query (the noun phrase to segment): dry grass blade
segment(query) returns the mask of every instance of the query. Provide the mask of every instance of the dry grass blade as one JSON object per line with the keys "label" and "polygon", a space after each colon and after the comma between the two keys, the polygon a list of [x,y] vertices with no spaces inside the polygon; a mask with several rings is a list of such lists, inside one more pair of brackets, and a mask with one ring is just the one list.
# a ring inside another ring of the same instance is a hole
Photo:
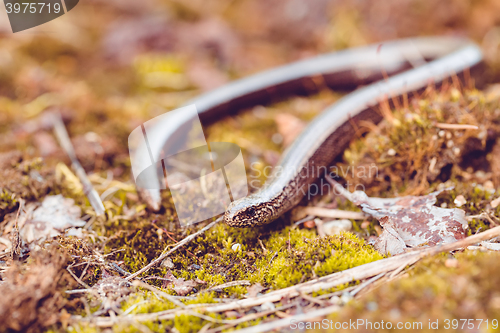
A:
{"label": "dry grass blade", "polygon": [[296,322],[301,322],[308,321],[314,318],[321,317],[338,311],[341,308],[337,305],[333,305],[335,306],[331,306],[303,314],[297,315],[283,319],[278,320],[267,323],[238,330],[235,332],[246,333],[256,333],[265,332],[289,326],[292,320]]}
{"label": "dry grass blade", "polygon": [[24,204],[24,200],[20,199],[19,207],[17,212],[14,226],[13,231],[11,236],[12,240],[11,258],[14,260],[18,260],[21,255],[21,239],[19,230],[18,226],[18,222],[20,213],[23,208]]}
{"label": "dry grass blade", "polygon": [[53,114],[53,125],[55,134],[61,146],[71,160],[72,167],[83,185],[83,190],[93,208],[98,216],[105,214],[105,209],[101,199],[97,192],[93,187],[85,171],[77,159],[74,149],[65,126],[61,118],[60,114]]}
{"label": "dry grass blade", "polygon": [[354,297],[357,294],[362,290],[381,278],[386,274],[388,273],[384,272],[383,272],[364,282],[358,286],[353,290],[349,293]]}
{"label": "dry grass blade", "polygon": [[220,285],[214,286],[206,290],[206,291],[221,290],[225,288],[242,285],[246,285],[247,286],[251,285],[250,281],[246,280],[240,280],[238,281],[233,281],[226,283]]}
{"label": "dry grass blade", "polygon": [[134,280],[136,281],[133,281],[133,285],[137,287],[141,287],[150,290],[151,292],[159,294],[162,297],[182,308],[185,308],[185,304],[176,299],[170,295],[150,285],[138,280]]}
{"label": "dry grass blade", "polygon": [[474,125],[462,124],[453,124],[441,123],[437,123],[435,126],[442,129],[471,129],[476,130],[480,127]]}

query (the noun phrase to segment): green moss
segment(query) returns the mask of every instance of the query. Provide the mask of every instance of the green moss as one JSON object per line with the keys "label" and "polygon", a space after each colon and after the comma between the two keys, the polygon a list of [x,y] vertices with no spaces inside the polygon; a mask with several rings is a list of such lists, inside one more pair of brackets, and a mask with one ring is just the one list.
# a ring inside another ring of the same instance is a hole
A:
{"label": "green moss", "polygon": [[[363,240],[351,233],[319,238],[315,230],[299,227],[289,227],[288,215],[272,224],[263,227],[247,229],[235,229],[221,223],[194,240],[169,257],[175,267],[169,269],[163,266],[152,267],[147,275],[163,277],[169,270],[178,278],[204,280],[206,284],[200,286],[201,292],[196,300],[184,303],[211,303],[214,297],[227,297],[240,298],[248,291],[246,286],[237,286],[210,293],[203,293],[203,289],[238,280],[249,280],[252,284],[259,283],[270,289],[283,288],[380,259],[383,257]],[[453,207],[455,198],[460,194],[466,198],[467,204],[462,207],[469,214],[479,214],[496,195],[478,185],[469,185],[461,179],[464,170],[457,171],[459,161],[455,161],[449,179],[442,180],[439,176],[428,178],[418,172],[429,167],[431,152],[443,160],[450,151],[442,145],[446,143],[434,126],[436,122],[460,122],[451,115],[451,110],[464,102],[453,92],[449,92],[450,98],[456,100],[452,106],[437,100],[422,100],[411,106],[410,111],[397,110],[391,119],[386,119],[381,128],[382,135],[368,134],[365,139],[355,141],[344,155],[344,166],[369,165],[374,162],[379,169],[373,177],[363,179],[367,194],[378,196],[392,196],[425,193],[448,185],[455,183],[455,189],[444,193],[438,197],[438,204]],[[164,235],[168,230],[179,240],[194,232],[198,227],[181,229],[176,225],[171,196],[165,191],[163,204],[164,214],[158,215],[147,212],[144,217],[132,222],[116,220],[115,216],[122,214],[124,205],[134,205],[122,195],[119,203],[108,206],[112,213],[104,223],[107,227],[105,234],[112,237],[107,244],[107,251],[124,249],[115,255],[115,260],[122,260],[129,271],[135,271],[143,267],[161,253],[165,247],[175,245],[173,240]],[[268,164],[249,142],[239,142],[237,137],[245,137],[261,141],[263,136],[268,138],[262,146],[264,150],[281,150],[281,145],[272,142],[271,137],[276,131],[273,119],[254,121],[254,115],[247,112],[210,129],[210,140],[235,142],[244,147],[244,153],[263,168]],[[175,327],[182,332],[197,331],[209,322],[195,316],[183,315],[169,321],[144,323],[153,330]],[[157,300],[148,293],[147,296],[136,296],[123,305],[122,309],[141,303],[131,313],[148,313],[171,309],[173,305],[163,300]],[[353,221],[354,231],[362,236],[376,234],[376,220],[371,219],[368,227],[361,228],[361,221]],[[335,202],[326,197],[319,199],[324,203],[333,204],[339,209],[359,211],[358,207],[347,201],[337,198]],[[471,222],[471,232],[488,227],[483,221],[475,220]],[[330,290],[318,291],[315,295],[338,291],[358,282],[354,282]],[[470,134],[453,137],[461,144],[474,135]],[[259,125],[259,138],[246,135],[246,131],[256,133]],[[344,179],[357,178],[357,174],[348,173]],[[241,244],[240,251],[232,250],[233,244]],[[160,288],[163,281],[149,280]],[[466,97],[469,102],[475,98],[472,92]],[[396,155],[387,154],[388,149],[395,149]],[[236,128],[231,131],[224,130],[224,125]],[[436,281],[435,288],[445,287]],[[435,135],[439,142],[430,143]],[[477,121],[487,121],[487,115]],[[242,126],[234,127],[234,120]],[[255,324],[258,320],[241,326]],[[279,111],[271,108],[271,113]]]}
{"label": "green moss", "polygon": [[18,201],[17,200],[15,194],[12,193],[5,189],[0,189],[0,211],[10,211],[16,206]]}
{"label": "green moss", "polygon": [[[78,324],[68,327],[67,331],[71,333],[97,333],[102,331],[98,328],[89,324],[79,323]],[[50,332],[49,330],[47,333]]]}
{"label": "green moss", "polygon": [[129,313],[135,314],[142,313],[150,313],[168,310],[176,308],[174,304],[164,299],[160,299],[155,296],[150,292],[145,292],[144,294],[138,293],[131,297],[127,299],[127,301],[122,304],[122,308],[125,312],[130,308]]}
{"label": "green moss", "polygon": [[[374,163],[378,170],[376,175],[358,177],[357,174],[348,173],[341,177],[353,184],[362,184],[369,195],[392,196],[399,194],[422,194],[428,192],[430,185],[435,182],[441,183],[453,178],[463,181],[469,172],[468,182],[477,177],[474,173],[479,170],[488,171],[487,155],[491,152],[494,141],[499,135],[497,120],[498,101],[487,102],[483,95],[475,90],[459,91],[453,88],[437,93],[431,93],[421,98],[413,99],[409,106],[389,110],[388,106],[381,106],[385,118],[378,126],[378,131],[372,131],[363,139],[354,141],[344,153],[343,162],[338,166],[344,170],[349,166],[365,168]],[[480,130],[443,130],[435,125],[439,123],[478,125]],[[466,115],[459,112],[462,108],[469,110]]]}
{"label": "green moss", "polygon": [[265,245],[270,251],[266,256],[256,262],[265,283],[275,288],[282,288],[306,281],[315,276],[323,276],[383,258],[380,254],[362,240],[350,233],[343,233],[337,236],[318,238],[313,230],[305,229],[295,229],[285,228],[284,230],[271,236]]}
{"label": "green moss", "polygon": [[[176,306],[172,303],[163,299],[159,299],[147,291],[145,294],[136,294],[128,299],[122,306],[123,310],[131,309],[130,313],[134,314],[145,313],[151,313],[168,310],[176,308]],[[208,321],[192,315],[183,314],[176,316],[173,320],[152,321],[141,323],[154,331],[164,331],[173,327],[174,327],[181,332],[190,333],[199,331]],[[202,293],[197,295],[197,299],[184,301],[185,304],[199,304],[214,303],[214,293]],[[138,328],[132,326],[114,325],[114,332],[134,332]],[[204,314],[215,319],[221,319],[222,317],[217,314]]]}
{"label": "green moss", "polygon": [[[337,314],[328,317],[335,322],[355,320],[362,318],[373,322],[390,322],[394,325],[398,322],[423,322],[423,332],[431,331],[426,324],[430,320],[439,320],[439,329],[443,331],[446,318],[450,320],[468,318],[490,320],[500,318],[500,254],[493,251],[487,252],[465,251],[450,258],[450,254],[442,254],[419,262],[410,270],[406,277],[384,284],[377,288],[371,293],[351,303]],[[488,329],[484,325],[479,331],[499,331]],[[447,264],[448,259],[457,260],[453,265]],[[358,329],[349,331],[366,331],[363,326]],[[377,330],[385,333],[391,330]]]}

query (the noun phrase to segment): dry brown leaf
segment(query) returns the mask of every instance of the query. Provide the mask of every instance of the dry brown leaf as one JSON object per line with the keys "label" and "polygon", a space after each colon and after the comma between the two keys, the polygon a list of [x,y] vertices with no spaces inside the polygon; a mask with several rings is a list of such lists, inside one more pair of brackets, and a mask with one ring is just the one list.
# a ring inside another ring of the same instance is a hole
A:
{"label": "dry brown leaf", "polygon": [[206,284],[206,282],[198,279],[185,281],[185,278],[177,278],[173,275],[170,269],[164,277],[169,280],[164,282],[162,287],[167,288],[171,287],[179,296],[184,296],[188,294],[193,291],[196,286],[200,284]]}
{"label": "dry brown leaf", "polygon": [[253,285],[252,286],[247,288],[249,298],[250,297],[256,297],[261,291],[265,289],[260,283],[257,283]]}
{"label": "dry brown leaf", "polygon": [[[28,243],[57,236],[67,229],[77,227],[82,227],[86,223],[80,219],[81,213],[80,207],[76,206],[73,199],[65,198],[61,195],[54,196],[46,196],[41,205],[34,203],[28,204],[19,217],[19,225],[21,237],[24,242]],[[73,229],[77,234],[78,229]]]}
{"label": "dry brown leaf", "polygon": [[432,246],[443,243],[450,243],[465,238],[468,226],[464,211],[456,208],[448,209],[434,206],[437,196],[443,191],[437,191],[424,196],[408,196],[397,198],[369,198],[362,190],[351,193],[337,185],[343,196],[357,205],[366,213],[378,219],[384,230],[373,246],[380,252],[393,255],[403,253],[407,247]]}
{"label": "dry brown leaf", "polygon": [[111,309],[113,310],[118,309],[120,303],[124,298],[132,292],[131,288],[132,284],[128,281],[118,276],[111,275],[105,270],[103,270],[102,278],[91,288],[91,294],[98,299],[99,302],[101,302],[100,307],[100,312],[107,313]]}

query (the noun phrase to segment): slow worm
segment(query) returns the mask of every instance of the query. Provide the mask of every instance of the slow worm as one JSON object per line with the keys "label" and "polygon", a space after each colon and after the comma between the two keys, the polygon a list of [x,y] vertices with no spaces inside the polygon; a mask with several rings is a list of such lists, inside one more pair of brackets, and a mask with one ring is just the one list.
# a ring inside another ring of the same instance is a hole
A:
{"label": "slow worm", "polygon": [[[451,76],[459,74],[481,62],[482,56],[480,49],[469,40],[450,37],[427,37],[398,40],[322,55],[314,58],[300,61],[235,81],[186,103],[195,104],[201,119],[211,121],[227,113],[251,106],[266,103],[295,94],[310,94],[326,86],[335,90],[352,90],[361,86],[326,109],[312,121],[295,141],[284,153],[279,165],[279,174],[271,175],[266,184],[258,191],[231,203],[223,218],[228,225],[236,227],[251,227],[270,223],[299,203],[307,192],[308,186],[322,176],[316,171],[328,166],[346,147],[354,134],[353,123],[366,120],[376,123],[381,120],[380,114],[375,111],[377,104],[388,98],[398,98],[404,94],[424,88],[430,83],[438,83]],[[157,124],[163,133],[163,142],[168,142],[182,125],[191,120],[180,117],[177,121]],[[160,207],[159,190],[142,190],[141,194],[154,210]],[[160,156],[161,151],[153,151],[154,158]]]}

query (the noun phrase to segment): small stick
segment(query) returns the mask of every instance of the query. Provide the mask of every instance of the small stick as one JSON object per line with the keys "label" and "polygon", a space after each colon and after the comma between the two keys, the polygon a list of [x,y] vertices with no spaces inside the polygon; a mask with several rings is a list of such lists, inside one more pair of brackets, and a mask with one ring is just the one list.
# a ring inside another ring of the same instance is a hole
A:
{"label": "small stick", "polygon": [[203,291],[206,291],[219,290],[230,287],[242,285],[247,285],[245,286],[251,285],[250,281],[246,280],[237,280],[239,281],[234,281],[226,283],[216,286],[214,286],[206,290]]}
{"label": "small stick", "polygon": [[455,129],[459,130],[464,129],[462,130],[471,129],[475,130],[479,129],[479,127],[474,125],[462,124],[453,124],[441,123],[437,123],[435,126],[442,129]]}
{"label": "small stick", "polygon": [[243,323],[263,317],[280,311],[283,310],[296,306],[296,305],[297,304],[294,303],[279,307],[275,309],[256,313],[253,313],[242,317],[238,319],[232,320],[229,324],[215,328],[211,330],[207,331],[207,333],[214,333],[222,331],[228,329],[237,325]]}
{"label": "small stick", "polygon": [[287,318],[274,321],[238,330],[235,332],[244,333],[256,333],[265,332],[289,326],[292,321],[297,322],[304,322],[314,318],[320,317],[339,311],[340,307],[338,305],[334,305],[317,310],[302,314],[293,316]]}
{"label": "small stick", "polygon": [[387,272],[383,272],[373,277],[359,285],[359,286],[350,292],[351,296],[353,297],[363,289],[365,288],[374,282],[383,277],[386,273]]}
{"label": "small stick", "polygon": [[300,297],[310,302],[310,303],[314,303],[317,304],[321,306],[325,306],[327,303],[327,301],[323,301],[315,298],[315,297],[310,296],[304,293],[300,293]]}
{"label": "small stick", "polygon": [[19,260],[19,259],[21,252],[21,239],[19,230],[18,225],[18,221],[20,213],[23,208],[24,204],[24,200],[20,199],[19,206],[16,216],[15,222],[13,230],[12,239],[11,258],[14,260]]}
{"label": "small stick", "polygon": [[74,274],[70,268],[73,266],[71,265],[66,268],[67,270],[72,276],[75,280],[83,286],[88,289],[91,289],[91,287],[81,280]]}
{"label": "small stick", "polygon": [[105,209],[100,197],[97,192],[93,187],[85,171],[78,160],[67,131],[60,114],[54,114],[53,119],[53,124],[54,132],[61,146],[71,160],[72,167],[83,185],[83,190],[93,208],[98,216],[104,215]]}
{"label": "small stick", "polygon": [[164,250],[160,256],[152,261],[147,265],[138,271],[130,275],[125,278],[126,280],[130,280],[135,278],[139,275],[147,271],[154,266],[159,263],[165,258],[178,249],[188,243],[195,238],[207,230],[215,226],[218,222],[222,221],[223,217],[219,217],[219,218],[209,224],[195,233],[188,236],[176,244],[171,250],[167,251],[167,246]]}
{"label": "small stick", "polygon": [[186,308],[185,304],[174,298],[172,296],[157,288],[148,284],[138,280],[133,280],[132,284],[137,287],[141,287],[149,290],[154,293],[157,293],[162,297],[182,308]]}
{"label": "small stick", "polygon": [[277,250],[273,255],[268,265],[270,266],[272,262],[278,253],[281,249],[279,250]]}
{"label": "small stick", "polygon": [[258,241],[263,251],[263,254],[264,256],[267,255],[268,251],[263,244],[262,240],[259,237]]}
{"label": "small stick", "polygon": [[75,289],[73,290],[68,290],[64,292],[67,294],[72,294],[83,293],[87,293],[91,291],[90,289]]}
{"label": "small stick", "polygon": [[313,220],[315,216],[313,215],[310,215],[306,216],[307,217],[301,219],[294,223],[295,226],[299,225],[308,221]]}
{"label": "small stick", "polygon": [[403,263],[400,267],[396,269],[389,275],[389,279],[393,279],[396,276],[402,271],[409,265],[413,264],[412,263],[410,260],[409,262]]}

